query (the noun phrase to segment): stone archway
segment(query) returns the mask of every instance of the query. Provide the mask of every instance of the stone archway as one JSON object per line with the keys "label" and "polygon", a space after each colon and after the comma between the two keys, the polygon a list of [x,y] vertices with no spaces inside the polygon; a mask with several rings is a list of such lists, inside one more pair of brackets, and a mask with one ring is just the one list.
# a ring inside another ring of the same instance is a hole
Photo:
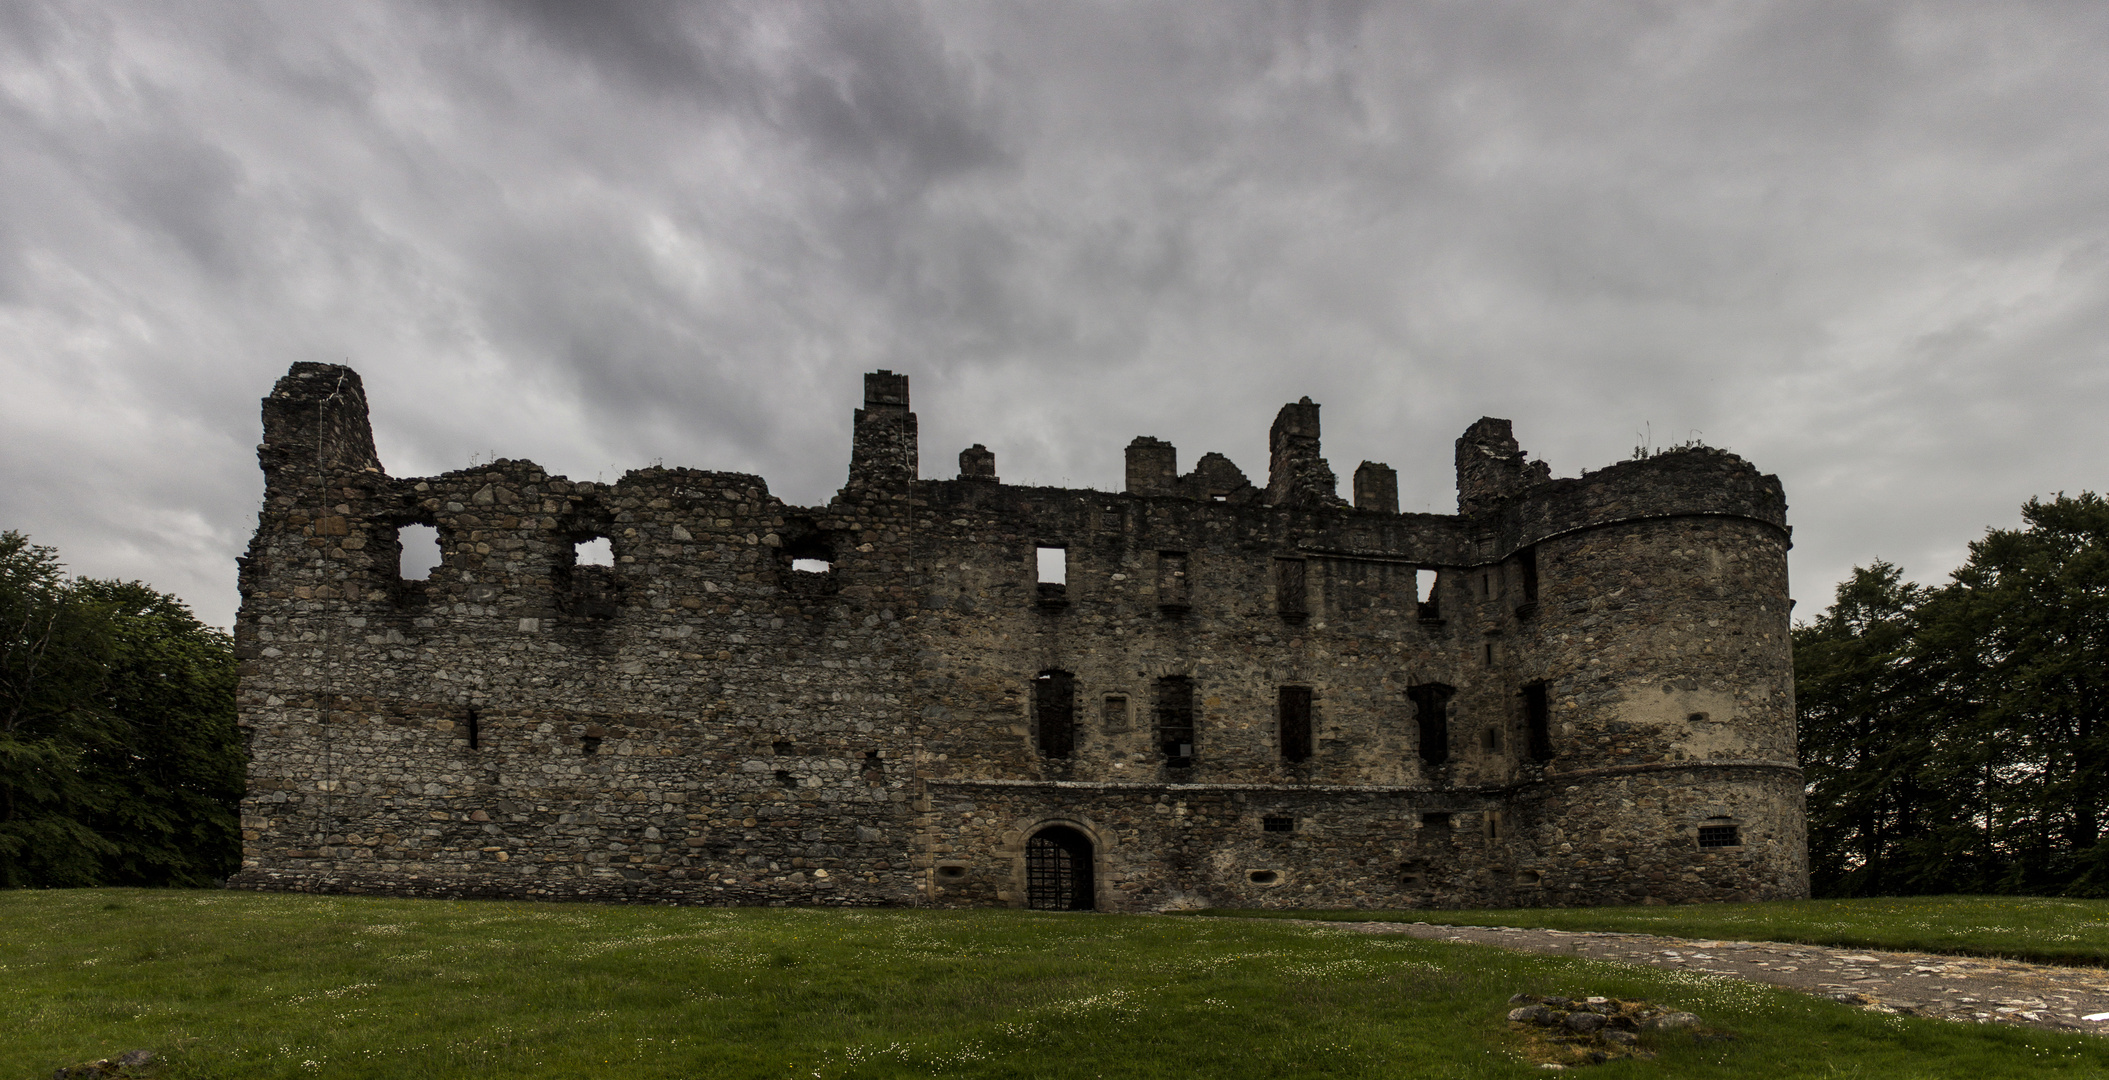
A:
{"label": "stone archway", "polygon": [[1027,907],[1038,910],[1095,910],[1094,851],[1090,838],[1077,829],[1063,825],[1050,825],[1034,833],[1026,843]]}

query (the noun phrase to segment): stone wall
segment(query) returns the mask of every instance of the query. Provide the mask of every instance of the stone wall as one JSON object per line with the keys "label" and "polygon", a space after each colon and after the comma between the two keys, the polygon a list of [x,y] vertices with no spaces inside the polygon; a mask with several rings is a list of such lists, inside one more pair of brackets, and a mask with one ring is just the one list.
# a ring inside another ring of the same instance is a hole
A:
{"label": "stone wall", "polygon": [[[1717,450],[1678,451],[1562,481],[1525,459],[1504,421],[1480,420],[1459,446],[1466,515],[1398,514],[1393,470],[1364,462],[1349,509],[1320,453],[1317,404],[1286,405],[1274,428],[1272,474],[1262,487],[1214,453],[1182,476],[1169,443],[1135,440],[1124,493],[1003,485],[984,446],[968,449],[959,480],[920,480],[906,376],[874,374],[855,420],[849,483],[826,507],[787,507],[751,475],[653,468],[605,485],[569,481],[518,460],[427,478],[391,479],[374,457],[359,377],[344,367],[298,364],[264,402],[266,498],[243,573],[241,715],[253,749],[241,887],[739,903],[1024,904],[1033,901],[1031,837],[1058,824],[1089,840],[1091,903],[1103,909],[1579,903],[1804,896],[1806,880],[1787,635],[1784,503],[1776,480]],[[436,526],[443,563],[421,582],[397,574],[402,527]],[[579,565],[579,544],[610,543],[613,566]],[[1039,580],[1048,558],[1066,567],[1060,584]]]}

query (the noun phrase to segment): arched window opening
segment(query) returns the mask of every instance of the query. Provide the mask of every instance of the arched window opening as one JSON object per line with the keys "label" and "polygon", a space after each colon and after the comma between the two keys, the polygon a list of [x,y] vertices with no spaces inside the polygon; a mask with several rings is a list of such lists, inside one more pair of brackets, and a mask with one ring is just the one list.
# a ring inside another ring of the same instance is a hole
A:
{"label": "arched window opening", "polygon": [[1093,844],[1082,832],[1068,826],[1052,825],[1037,832],[1027,842],[1026,860],[1028,907],[1037,910],[1095,911]]}
{"label": "arched window opening", "polygon": [[1069,758],[1073,752],[1075,735],[1075,705],[1076,697],[1074,675],[1057,669],[1040,672],[1033,684],[1034,724],[1039,752],[1049,758]]}

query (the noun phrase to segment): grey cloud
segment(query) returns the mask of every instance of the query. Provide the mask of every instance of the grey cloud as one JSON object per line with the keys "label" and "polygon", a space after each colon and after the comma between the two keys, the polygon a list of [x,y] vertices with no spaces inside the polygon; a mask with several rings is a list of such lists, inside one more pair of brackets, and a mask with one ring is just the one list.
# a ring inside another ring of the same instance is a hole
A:
{"label": "grey cloud", "polygon": [[1273,409],[1306,393],[1325,404],[1328,455],[1343,476],[1364,456],[1398,465],[1408,509],[1449,509],[1450,440],[1479,414],[1513,416],[1524,444],[1567,475],[1697,431],[1784,476],[1797,525],[1796,588],[1809,612],[1851,564],[1884,555],[1931,579],[2029,494],[2097,487],[2109,303],[2107,13],[2064,4],[1260,4],[1216,5],[329,3],[49,3],[0,6],[0,184],[0,363],[17,400],[0,404],[0,522],[62,545],[80,569],[178,587],[216,620],[231,614],[231,563],[254,511],[255,401],[291,360],[349,360],[367,375],[384,456],[399,473],[447,469],[494,451],[589,476],[663,460],[762,473],[788,499],[820,501],[840,482],[860,371],[886,366],[914,376],[926,475],[949,475],[960,446],[988,443],[1006,479],[1118,486],[1120,446],[1137,433],[1173,438],[1185,463],[1218,449],[1258,477]]}

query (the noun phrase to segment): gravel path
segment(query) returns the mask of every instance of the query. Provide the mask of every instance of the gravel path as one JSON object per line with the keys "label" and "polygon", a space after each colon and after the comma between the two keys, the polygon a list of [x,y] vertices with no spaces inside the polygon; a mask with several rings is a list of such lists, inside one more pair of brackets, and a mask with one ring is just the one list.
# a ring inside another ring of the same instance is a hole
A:
{"label": "gravel path", "polygon": [[[1375,933],[1403,933],[1423,939],[1488,944],[1529,952],[1575,956],[1724,975],[1786,987],[1882,1012],[1929,1016],[1957,1021],[2006,1023],[2057,1030],[2109,1033],[2109,969],[2054,966],[1994,959],[1910,952],[1888,952],[1781,943],[1687,939],[1638,934],[1381,922],[1320,922],[1310,924]],[[2084,1019],[2097,1013],[2102,1021]]]}

